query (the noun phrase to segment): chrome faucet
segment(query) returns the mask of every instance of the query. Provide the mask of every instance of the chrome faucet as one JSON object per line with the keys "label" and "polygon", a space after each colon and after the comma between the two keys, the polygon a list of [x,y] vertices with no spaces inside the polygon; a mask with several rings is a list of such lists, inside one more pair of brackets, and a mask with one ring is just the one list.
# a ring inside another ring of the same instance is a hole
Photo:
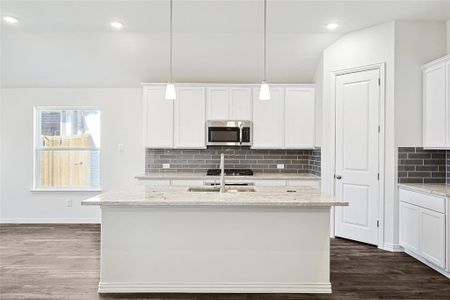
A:
{"label": "chrome faucet", "polygon": [[221,153],[220,166],[221,173],[220,174],[220,191],[221,193],[225,192],[225,175],[224,158],[224,153]]}

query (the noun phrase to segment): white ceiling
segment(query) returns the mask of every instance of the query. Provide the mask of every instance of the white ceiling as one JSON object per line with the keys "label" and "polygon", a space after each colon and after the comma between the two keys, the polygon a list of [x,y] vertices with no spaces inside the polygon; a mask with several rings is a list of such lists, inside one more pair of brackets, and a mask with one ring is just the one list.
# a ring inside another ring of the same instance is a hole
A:
{"label": "white ceiling", "polygon": [[[138,87],[140,82],[163,82],[167,79],[168,57],[168,0],[159,1],[1,1],[1,16],[12,15],[19,19],[19,25],[1,24],[1,82],[3,87]],[[345,33],[394,20],[431,20],[444,21],[450,19],[450,1],[286,1],[268,0],[268,80],[274,82],[312,82],[321,51]],[[174,77],[175,81],[204,82],[256,82],[261,80],[262,62],[262,0],[230,1],[216,0],[212,1],[174,0]],[[126,24],[122,31],[114,31],[109,26],[110,20],[118,20]],[[332,34],[324,26],[331,21],[337,21],[341,26]]]}

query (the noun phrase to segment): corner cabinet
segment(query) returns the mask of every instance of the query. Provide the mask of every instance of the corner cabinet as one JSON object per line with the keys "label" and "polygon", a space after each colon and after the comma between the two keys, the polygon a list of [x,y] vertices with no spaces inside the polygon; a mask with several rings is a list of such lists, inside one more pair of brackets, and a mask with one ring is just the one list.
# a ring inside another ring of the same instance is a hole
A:
{"label": "corner cabinet", "polygon": [[449,216],[448,207],[448,199],[444,197],[429,193],[410,189],[403,186],[399,188],[399,197],[400,201],[399,208],[399,241],[405,252],[432,267],[448,277],[450,277],[450,252],[449,239],[446,235],[450,227],[447,225]]}
{"label": "corner cabinet", "polygon": [[143,89],[144,94],[143,111],[143,118],[144,146],[147,148],[180,148],[199,149],[206,148],[205,133],[205,112],[206,106],[205,101],[205,88],[199,87],[183,87],[177,88],[177,100],[169,100],[165,99],[165,86],[145,86]]}
{"label": "corner cabinet", "polygon": [[423,66],[423,147],[430,149],[450,149],[450,63],[450,55],[427,64]]}

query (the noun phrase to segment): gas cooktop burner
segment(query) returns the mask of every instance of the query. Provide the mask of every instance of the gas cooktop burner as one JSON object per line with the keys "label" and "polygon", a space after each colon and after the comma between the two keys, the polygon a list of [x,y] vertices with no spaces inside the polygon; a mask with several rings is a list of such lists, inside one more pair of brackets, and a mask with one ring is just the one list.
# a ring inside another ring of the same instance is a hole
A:
{"label": "gas cooktop burner", "polygon": [[[253,175],[253,171],[250,169],[225,169],[225,175],[230,176],[251,176]],[[207,175],[210,176],[216,176],[220,175],[221,172],[220,169],[208,169],[207,171]]]}

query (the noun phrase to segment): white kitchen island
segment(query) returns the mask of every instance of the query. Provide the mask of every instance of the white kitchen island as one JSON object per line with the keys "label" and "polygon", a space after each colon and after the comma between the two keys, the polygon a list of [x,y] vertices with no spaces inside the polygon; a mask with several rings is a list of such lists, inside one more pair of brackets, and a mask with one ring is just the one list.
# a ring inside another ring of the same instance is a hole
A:
{"label": "white kitchen island", "polygon": [[330,293],[330,207],[348,204],[332,198],[321,196],[319,191],[310,187],[292,188],[287,187],[271,188],[258,187],[255,192],[190,192],[184,187],[154,187],[138,185],[99,195],[84,201],[82,205],[99,205],[102,211],[101,244],[101,277],[99,285],[99,293],[167,292],[250,293]]}

